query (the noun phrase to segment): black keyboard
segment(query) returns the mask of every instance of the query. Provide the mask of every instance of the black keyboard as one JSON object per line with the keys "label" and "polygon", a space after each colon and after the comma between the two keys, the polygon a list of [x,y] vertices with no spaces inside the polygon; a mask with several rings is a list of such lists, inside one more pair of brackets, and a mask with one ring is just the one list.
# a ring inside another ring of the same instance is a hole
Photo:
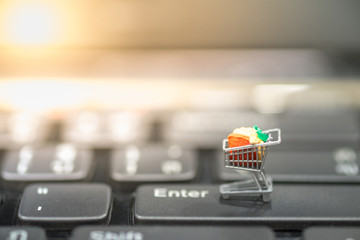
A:
{"label": "black keyboard", "polygon": [[[267,113],[250,109],[177,109],[136,111],[122,110],[79,110],[54,118],[18,112],[2,113],[0,117],[1,174],[0,203],[0,240],[130,240],[163,239],[253,239],[259,240],[334,239],[353,240],[360,239],[360,184],[359,166],[360,146],[359,112],[357,107],[298,106],[276,113]],[[282,143],[269,149],[265,169],[275,182],[271,202],[263,202],[259,195],[225,199],[220,196],[219,184],[246,179],[250,176],[247,171],[238,172],[224,167],[224,154],[221,147],[222,141],[235,127],[258,125],[264,129],[282,128]]]}

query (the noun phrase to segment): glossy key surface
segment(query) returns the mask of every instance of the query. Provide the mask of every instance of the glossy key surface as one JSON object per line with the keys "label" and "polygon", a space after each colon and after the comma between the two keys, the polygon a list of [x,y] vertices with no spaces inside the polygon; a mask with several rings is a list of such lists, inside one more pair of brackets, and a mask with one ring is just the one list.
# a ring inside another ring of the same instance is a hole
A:
{"label": "glossy key surface", "polygon": [[110,174],[113,180],[121,182],[152,182],[159,181],[163,182],[184,181],[189,181],[194,179],[196,175],[197,165],[197,155],[195,151],[191,150],[187,150],[178,145],[167,146],[161,145],[151,145],[144,147],[128,146],[127,148],[119,149],[112,152]]}
{"label": "glossy key surface", "polygon": [[42,229],[38,227],[33,227],[26,226],[22,227],[0,227],[0,239],[5,240],[45,240],[46,238],[45,231]]}
{"label": "glossy key surface", "polygon": [[64,127],[61,133],[62,140],[82,145],[99,148],[107,148],[119,145],[125,145],[123,144],[144,142],[149,136],[149,116],[142,112],[120,111],[107,112],[85,111],[81,111],[67,117],[64,122]]}
{"label": "glossy key surface", "polygon": [[4,114],[0,113],[0,147],[10,148],[17,148],[25,144],[44,143],[49,135],[50,133],[50,122],[47,116],[40,114],[33,113],[29,112],[21,112],[10,114]]}
{"label": "glossy key surface", "polygon": [[279,230],[288,229],[301,229],[309,225],[324,224],[339,224],[360,225],[360,206],[356,200],[360,198],[360,186],[353,185],[284,185],[276,184],[274,188],[271,202],[265,203],[258,197],[244,197],[236,199],[230,199],[226,200],[221,197],[219,191],[219,186],[215,185],[154,185],[142,186],[138,188],[135,201],[134,210],[135,223],[189,223],[204,223],[217,224],[221,223],[246,224],[256,224],[267,225]]}
{"label": "glossy key surface", "polygon": [[21,181],[25,182],[34,181],[68,181],[83,180],[89,176],[92,167],[93,155],[91,150],[85,149],[78,149],[75,145],[67,143],[62,143],[54,145],[47,145],[39,147],[25,146],[19,150],[8,151],[4,158],[4,162],[1,174],[3,179],[10,181]]}
{"label": "glossy key surface", "polygon": [[[265,168],[267,173],[272,177],[274,181],[281,182],[332,182],[336,183],[343,182],[360,182],[360,153],[359,151],[349,147],[343,147],[332,150],[324,151],[269,151],[267,155]],[[244,171],[240,173],[233,169],[225,168],[224,165],[224,153],[220,150],[217,155],[217,165],[215,166],[218,178],[223,181],[230,181],[242,179],[250,177],[248,173]]]}
{"label": "glossy key surface", "polygon": [[248,111],[241,112],[233,111],[220,111],[182,111],[177,112],[172,116],[170,117],[164,127],[163,135],[166,142],[177,143],[191,147],[210,148],[218,148],[221,144],[222,139],[226,137],[235,128],[242,126],[251,126],[257,124],[265,129],[276,128],[278,125],[276,116],[264,114],[260,114]]}
{"label": "glossy key surface", "polygon": [[359,240],[360,238],[360,228],[358,227],[314,227],[307,229],[304,231],[303,238],[305,240],[316,240],[320,239],[333,240]]}
{"label": "glossy key surface", "polygon": [[27,187],[24,191],[21,201],[18,213],[18,217],[21,222],[48,226],[51,228],[65,228],[76,224],[95,223],[106,223],[111,205],[111,188],[104,184],[100,184],[94,183],[92,184],[34,184]]}
{"label": "glossy key surface", "polygon": [[187,239],[210,240],[217,240],[221,239],[228,240],[232,240],[236,239],[241,240],[274,240],[274,234],[271,229],[264,227],[230,227],[226,226],[220,227],[209,227],[179,226],[175,227],[163,226],[134,226],[136,227],[125,226],[97,227],[80,227],[75,229],[72,235],[72,240],[116,240],[120,239],[139,240],[145,239],[150,240],[168,239],[179,240]]}
{"label": "glossy key surface", "polygon": [[357,123],[357,112],[349,109],[343,108],[345,109],[334,109],[324,110],[318,109],[314,110],[298,109],[294,109],[284,113],[279,116],[279,124],[283,131],[283,139],[287,141],[319,141],[319,144],[335,141],[341,141],[345,142],[350,141],[359,141],[359,129]]}

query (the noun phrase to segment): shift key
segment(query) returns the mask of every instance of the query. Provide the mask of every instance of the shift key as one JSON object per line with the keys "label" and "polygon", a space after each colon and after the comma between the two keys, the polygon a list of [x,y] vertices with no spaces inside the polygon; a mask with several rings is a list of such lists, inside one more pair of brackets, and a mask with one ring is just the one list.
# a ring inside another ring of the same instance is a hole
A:
{"label": "shift key", "polygon": [[271,202],[267,203],[262,202],[261,198],[256,196],[225,200],[221,198],[218,185],[148,185],[139,187],[136,195],[134,209],[134,220],[136,224],[197,224],[237,224],[266,225],[278,230],[299,230],[308,226],[329,224],[336,225],[360,225],[360,205],[354,199],[360,199],[360,186],[352,185],[301,185],[279,184],[274,186]]}
{"label": "shift key", "polygon": [[252,226],[248,227],[230,226],[216,226],[218,227],[211,226],[84,226],[75,229],[72,233],[72,240],[143,240],[141,239],[152,240],[166,239],[177,240],[191,239],[202,240],[260,240],[274,240],[274,233],[270,228],[260,226],[256,227]]}

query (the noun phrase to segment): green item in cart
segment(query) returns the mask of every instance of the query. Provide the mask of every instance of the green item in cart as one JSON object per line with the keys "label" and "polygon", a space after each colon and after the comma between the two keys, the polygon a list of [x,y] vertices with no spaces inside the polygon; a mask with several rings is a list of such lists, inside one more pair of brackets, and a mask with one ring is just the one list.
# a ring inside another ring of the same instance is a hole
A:
{"label": "green item in cart", "polygon": [[253,128],[255,129],[258,137],[260,139],[264,142],[266,142],[268,140],[269,136],[269,135],[263,132],[259,127],[255,125]]}

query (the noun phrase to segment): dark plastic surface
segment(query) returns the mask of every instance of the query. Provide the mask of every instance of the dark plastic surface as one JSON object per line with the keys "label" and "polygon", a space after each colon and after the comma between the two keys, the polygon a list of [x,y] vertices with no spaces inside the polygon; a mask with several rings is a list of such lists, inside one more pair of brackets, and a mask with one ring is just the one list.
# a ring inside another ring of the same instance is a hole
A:
{"label": "dark plastic surface", "polygon": [[184,227],[160,226],[138,226],[134,227],[116,226],[110,227],[79,227],[74,230],[71,240],[82,240],[86,239],[95,240],[111,240],[115,239],[138,240],[144,239],[151,240],[167,239],[178,240],[188,239],[207,240],[217,240],[221,239],[226,240],[232,240],[236,239],[241,240],[274,240],[274,234],[271,229],[264,227],[204,227],[182,226]]}
{"label": "dark plastic surface", "polygon": [[46,238],[45,231],[42,229],[38,227],[0,227],[0,239],[5,240],[45,240]]}
{"label": "dark plastic surface", "polygon": [[110,173],[111,176],[114,181],[125,182],[134,182],[143,183],[160,181],[158,182],[190,181],[195,178],[197,171],[196,167],[197,165],[197,158],[196,151],[183,149],[178,145],[174,145],[169,147],[162,145],[152,145],[138,148],[132,146],[132,147],[114,150],[112,154]]}
{"label": "dark plastic surface", "polygon": [[360,239],[360,228],[358,227],[313,227],[304,231],[303,238],[305,240],[316,240],[320,239],[333,240],[356,240]]}
{"label": "dark plastic surface", "polygon": [[360,186],[352,185],[345,186],[335,185],[281,185],[279,184],[274,186],[274,191],[272,195],[272,201],[268,203],[263,203],[260,198],[248,197],[226,200],[222,199],[217,185],[157,185],[143,186],[138,189],[134,209],[135,223],[163,223],[167,224],[182,223],[192,224],[197,223],[208,223],[217,224],[221,223],[246,224],[257,224],[268,225],[277,230],[292,229],[301,229],[307,226],[321,224],[360,225],[360,205],[354,200],[360,198]]}
{"label": "dark plastic surface", "polygon": [[[360,160],[360,152],[350,147],[345,147],[327,151],[271,151],[267,154],[265,167],[266,171],[272,178],[276,182],[285,182],[322,183],[326,182],[341,183],[356,183],[360,182],[359,168]],[[218,151],[217,158],[216,173],[218,178],[222,181],[232,181],[242,179],[250,176],[245,171],[242,175],[232,169],[226,168],[224,166],[224,152]]]}
{"label": "dark plastic surface", "polygon": [[94,223],[104,223],[108,217],[109,211],[111,207],[111,190],[106,184],[97,184],[73,184],[69,185],[63,184],[38,184],[30,185],[25,189],[19,209],[18,216],[21,221],[34,224],[46,225],[50,228],[66,228],[77,224]]}

